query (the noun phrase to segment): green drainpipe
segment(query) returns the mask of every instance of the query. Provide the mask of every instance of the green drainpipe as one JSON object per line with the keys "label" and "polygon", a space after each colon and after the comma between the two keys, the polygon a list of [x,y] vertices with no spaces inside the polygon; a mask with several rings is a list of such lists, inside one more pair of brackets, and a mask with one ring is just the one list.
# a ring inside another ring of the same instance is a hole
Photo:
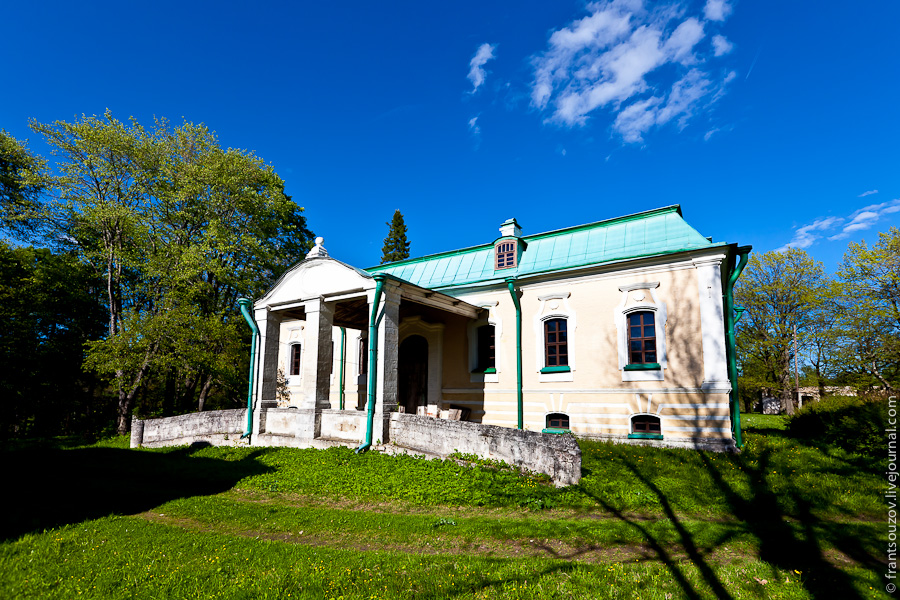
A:
{"label": "green drainpipe", "polygon": [[380,319],[376,320],[384,283],[384,277],[375,274],[376,286],[369,324],[369,356],[368,369],[369,373],[367,393],[368,397],[367,416],[367,425],[365,442],[356,449],[356,454],[365,451],[372,445],[372,433],[374,417],[377,376],[377,326]]}
{"label": "green drainpipe", "polygon": [[517,375],[517,403],[518,425],[518,429],[524,429],[523,416],[523,394],[522,371],[522,321],[521,306],[515,288],[515,278],[508,278],[506,282],[516,310],[516,353]]}
{"label": "green drainpipe", "polygon": [[340,327],[341,335],[340,372],[339,370],[340,375],[339,409],[344,411],[345,405],[345,365],[346,343],[346,327]]}
{"label": "green drainpipe", "polygon": [[725,305],[724,310],[725,314],[726,352],[728,373],[732,388],[730,394],[733,435],[737,449],[743,446],[740,418],[740,407],[738,391],[738,374],[736,361],[735,322],[735,312],[733,296],[733,287],[747,263],[752,246],[737,247],[736,252],[739,259],[737,266],[732,270],[728,278],[725,290]]}
{"label": "green drainpipe", "polygon": [[249,309],[252,305],[252,301],[245,298],[241,298],[237,301],[242,314],[252,331],[249,382],[247,404],[247,430],[241,437],[241,439],[250,437],[252,430],[252,402],[254,387],[254,379],[256,363],[256,350],[259,332],[257,325],[249,313]]}

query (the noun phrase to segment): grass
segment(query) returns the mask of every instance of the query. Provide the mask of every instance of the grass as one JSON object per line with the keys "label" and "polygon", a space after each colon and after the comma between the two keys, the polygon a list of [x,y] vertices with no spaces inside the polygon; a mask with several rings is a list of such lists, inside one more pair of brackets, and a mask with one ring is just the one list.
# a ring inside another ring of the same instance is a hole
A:
{"label": "grass", "polygon": [[510,470],[373,454],[358,456],[349,451],[240,448],[177,448],[131,451],[123,438],[85,445],[69,439],[65,443],[20,445],[2,452],[13,482],[12,507],[4,514],[0,547],[0,598],[163,598],[212,597],[235,598],[885,598],[882,576],[887,533],[883,488],[884,457],[856,455],[789,437],[780,416],[744,415],[746,447],[739,456],[582,442],[584,476],[580,485],[558,490]]}

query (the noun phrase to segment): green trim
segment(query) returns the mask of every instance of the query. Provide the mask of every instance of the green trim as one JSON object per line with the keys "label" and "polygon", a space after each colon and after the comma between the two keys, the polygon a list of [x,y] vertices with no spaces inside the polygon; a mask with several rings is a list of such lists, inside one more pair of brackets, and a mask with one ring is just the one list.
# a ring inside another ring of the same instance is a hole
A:
{"label": "green trim", "polygon": [[627,371],[640,371],[661,370],[661,365],[658,363],[644,363],[642,364],[631,364],[625,365],[624,370]]}
{"label": "green trim", "polygon": [[542,433],[557,434],[562,434],[571,433],[571,429],[551,428],[546,428],[542,430]]}
{"label": "green trim", "polygon": [[569,366],[549,366],[541,369],[540,373],[544,374],[545,373],[551,373],[570,372],[571,370]]}
{"label": "green trim", "polygon": [[660,434],[639,433],[632,433],[628,435],[628,439],[643,439],[662,440],[664,435]]}
{"label": "green trim", "polygon": [[497,369],[493,367],[489,367],[483,370],[477,369],[471,371],[472,374],[493,374],[497,373]]}

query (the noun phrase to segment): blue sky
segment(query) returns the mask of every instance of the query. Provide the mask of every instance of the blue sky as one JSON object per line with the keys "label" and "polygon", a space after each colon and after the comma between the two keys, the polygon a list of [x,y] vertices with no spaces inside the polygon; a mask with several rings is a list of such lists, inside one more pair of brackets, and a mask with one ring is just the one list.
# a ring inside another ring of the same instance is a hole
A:
{"label": "blue sky", "polygon": [[226,146],[253,150],[274,166],[332,256],[358,266],[376,265],[394,208],[405,214],[414,256],[493,241],[501,222],[514,215],[529,234],[679,203],[687,220],[705,235],[767,251],[793,244],[805,248],[833,272],[850,241],[877,241],[877,232],[900,225],[900,50],[895,40],[900,4],[890,0],[860,3],[709,0],[665,3],[623,2],[301,2],[7,3],[0,26],[0,52],[3,62],[0,126],[45,156],[48,150],[28,128],[29,118],[44,122],[111,111],[147,123],[155,116],[206,123]]}

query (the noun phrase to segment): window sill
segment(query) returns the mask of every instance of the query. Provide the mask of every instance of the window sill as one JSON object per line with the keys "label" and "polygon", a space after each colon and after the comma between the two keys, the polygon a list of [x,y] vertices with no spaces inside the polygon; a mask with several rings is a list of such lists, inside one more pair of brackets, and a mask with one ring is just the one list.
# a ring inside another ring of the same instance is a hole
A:
{"label": "window sill", "polygon": [[550,367],[545,367],[540,370],[540,374],[555,373],[567,373],[571,371],[571,368],[568,366],[548,366]]}
{"label": "window sill", "polygon": [[640,439],[663,440],[663,434],[639,433],[632,433],[628,435],[628,439]]}
{"label": "window sill", "polygon": [[478,369],[473,370],[472,369],[471,374],[496,374],[497,372],[496,368],[492,367],[488,367],[490,368],[482,369],[484,370]]}
{"label": "window sill", "polygon": [[546,428],[542,430],[542,433],[555,434],[562,434],[571,433],[571,429],[551,428]]}
{"label": "window sill", "polygon": [[657,371],[661,370],[661,365],[658,363],[644,363],[642,364],[631,364],[625,365],[624,370],[627,371]]}

